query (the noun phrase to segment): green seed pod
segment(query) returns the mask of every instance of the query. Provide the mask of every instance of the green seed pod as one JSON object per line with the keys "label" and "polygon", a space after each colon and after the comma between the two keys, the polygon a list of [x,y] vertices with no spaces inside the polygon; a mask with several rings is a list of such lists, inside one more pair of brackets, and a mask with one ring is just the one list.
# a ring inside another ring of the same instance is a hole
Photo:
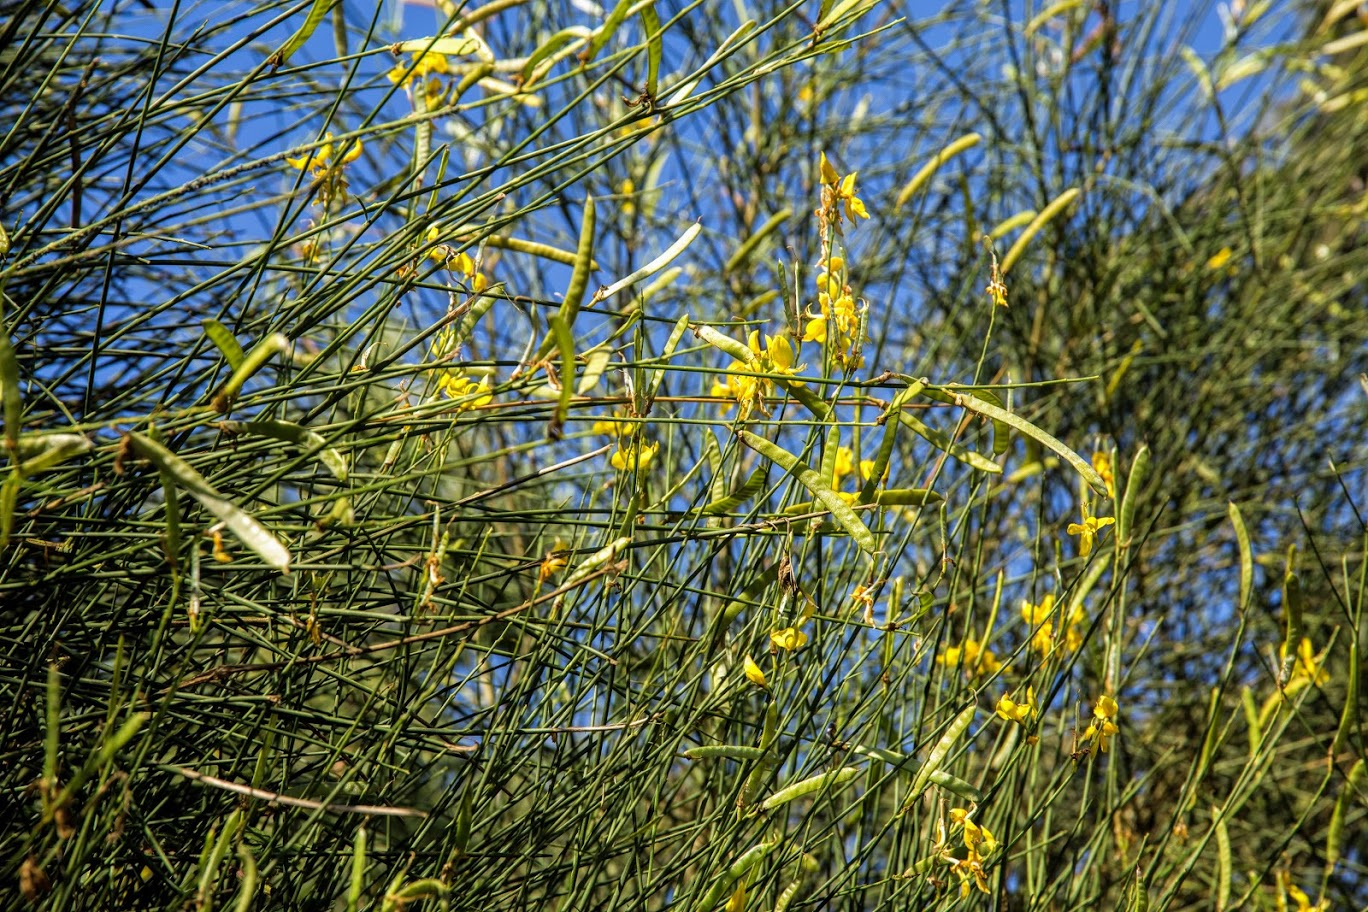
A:
{"label": "green seed pod", "polygon": [[979,804],[982,800],[982,796],[980,791],[968,782],[940,770],[933,770],[929,775],[929,781],[966,800]]}
{"label": "green seed pod", "polygon": [[932,750],[925,764],[919,769],[914,781],[908,801],[909,804],[919,798],[930,782],[932,774],[940,768],[954,745],[972,723],[977,706],[971,705],[962,710]]}
{"label": "green seed pod", "polygon": [[360,906],[361,895],[364,887],[364,877],[366,866],[366,847],[367,833],[364,825],[358,827],[354,835],[353,852],[347,903],[347,912],[357,912]]}
{"label": "green seed pod", "polygon": [[1117,516],[1117,542],[1119,546],[1127,548],[1130,544],[1134,514],[1140,491],[1145,483],[1150,461],[1150,449],[1146,446],[1142,446],[1133,459],[1125,490]]}
{"label": "green seed pod", "polygon": [[768,812],[807,795],[848,782],[857,776],[861,770],[859,767],[848,766],[837,770],[833,770],[804,780],[784,788],[765,799],[761,804],[762,809]]}
{"label": "green seed pod", "polygon": [[1353,799],[1361,781],[1365,778],[1365,762],[1361,757],[1352,768],[1350,774],[1337,799],[1331,818],[1325,852],[1325,873],[1328,878],[1333,872],[1342,853],[1344,821],[1350,803]]}
{"label": "green seed pod", "polygon": [[721,874],[701,900],[694,907],[695,912],[711,912],[730,892],[736,881],[746,874],[757,865],[779,844],[779,840],[757,843],[741,855]]}

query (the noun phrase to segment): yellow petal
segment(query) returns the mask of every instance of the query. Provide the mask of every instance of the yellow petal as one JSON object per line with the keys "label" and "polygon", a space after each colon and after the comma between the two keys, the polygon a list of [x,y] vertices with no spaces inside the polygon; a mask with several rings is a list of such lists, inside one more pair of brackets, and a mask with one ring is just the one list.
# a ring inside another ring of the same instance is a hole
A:
{"label": "yellow petal", "polygon": [[780,336],[778,337],[767,337],[767,351],[773,365],[781,371],[791,370],[795,362],[795,356],[792,346],[787,337]]}
{"label": "yellow petal", "polygon": [[344,165],[355,160],[362,154],[363,148],[362,140],[358,139],[350,145],[347,151],[340,160]]}
{"label": "yellow petal", "polygon": [[743,669],[746,677],[755,685],[762,688],[767,688],[767,682],[763,671],[751,657],[748,655],[743,658]]}
{"label": "yellow petal", "polygon": [[771,632],[770,637],[772,642],[776,647],[791,651],[799,649],[807,643],[809,637],[802,631],[794,626],[778,631]]}
{"label": "yellow petal", "polygon": [[835,185],[839,183],[840,177],[828,160],[823,151],[820,158],[820,170],[823,183]]}

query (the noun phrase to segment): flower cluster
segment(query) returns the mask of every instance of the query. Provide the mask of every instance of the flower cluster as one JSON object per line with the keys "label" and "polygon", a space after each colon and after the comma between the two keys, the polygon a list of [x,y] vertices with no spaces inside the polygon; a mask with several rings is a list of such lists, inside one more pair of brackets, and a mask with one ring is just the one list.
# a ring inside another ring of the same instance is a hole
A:
{"label": "flower cluster", "polygon": [[298,157],[285,157],[286,163],[300,171],[307,171],[316,182],[318,194],[316,203],[326,210],[345,199],[348,182],[345,175],[345,167],[362,155],[363,144],[360,138],[350,142],[339,150],[334,143],[332,133],[327,132],[321,145]]}
{"label": "flower cluster", "polygon": [[852,226],[856,224],[858,218],[869,219],[870,215],[862,201],[856,195],[856,183],[857,171],[843,177],[838,174],[823,152],[820,158],[820,170],[822,186],[821,197],[821,207],[818,211],[819,220],[830,226],[839,234],[842,230],[842,215],[851,222]]}
{"label": "flower cluster", "polygon": [[465,374],[463,370],[456,368],[449,368],[442,371],[438,379],[438,388],[447,398],[457,401],[457,413],[485,406],[491,402],[493,395],[487,376],[482,378],[478,383]]}
{"label": "flower cluster", "polygon": [[965,639],[961,645],[948,647],[937,657],[936,662],[948,668],[962,667],[965,677],[970,680],[995,674],[1002,668],[1001,663],[992,651],[979,641],[971,637]]}
{"label": "flower cluster", "polygon": [[802,365],[796,365],[796,353],[786,336],[766,336],[764,347],[760,343],[760,331],[754,330],[749,334],[748,347],[751,353],[750,364],[736,361],[730,365],[722,379],[715,379],[711,391],[712,396],[733,400],[726,406],[728,412],[733,402],[737,407],[739,420],[745,420],[755,410],[768,415],[765,400],[773,390],[773,381],[763,374],[791,375],[802,369]]}
{"label": "flower cluster", "polygon": [[812,341],[825,346],[832,352],[838,363],[858,368],[863,362],[858,350],[860,339],[860,325],[867,306],[857,304],[847,280],[845,257],[828,255],[819,263],[816,281],[818,296],[818,309],[815,313],[809,309],[802,341]]}
{"label": "flower cluster", "polygon": [[1099,753],[1105,753],[1108,748],[1108,739],[1115,736],[1120,732],[1116,722],[1118,705],[1114,698],[1104,694],[1098,700],[1094,707],[1094,715],[1082,737],[1083,745],[1090,747],[1095,744]]}
{"label": "flower cluster", "polygon": [[[1055,624],[1053,617],[1055,610],[1055,598],[1053,594],[1045,594],[1038,605],[1023,601],[1021,608],[1022,617],[1032,630],[1031,648],[1043,657],[1048,655],[1055,648]],[[1068,614],[1062,646],[1066,654],[1074,653],[1083,645],[1083,627],[1087,620],[1087,616],[1081,605],[1074,604]]]}
{"label": "flower cluster", "polygon": [[659,450],[659,443],[646,444],[636,440],[621,439],[617,449],[610,458],[610,463],[612,467],[620,471],[633,470],[641,473],[648,468],[656,456]]}
{"label": "flower cluster", "polygon": [[1005,721],[1011,721],[1023,724],[1038,712],[1034,688],[1028,685],[1026,692],[1025,700],[1020,703],[1005,693],[1000,699],[995,708],[996,715]]}
{"label": "flower cluster", "polygon": [[[440,77],[448,75],[452,72],[445,55],[432,52],[414,52],[411,56],[411,64],[398,64],[386,74],[390,82],[403,87],[413,99],[416,107],[421,103],[423,110],[431,110],[437,107],[445,93],[445,85]],[[413,86],[416,81],[420,86],[422,91],[414,95]]]}
{"label": "flower cluster", "polygon": [[948,841],[944,838],[942,822],[941,857],[950,864],[953,872],[959,877],[961,897],[967,897],[975,886],[981,892],[990,893],[984,864],[987,857],[998,848],[998,841],[986,826],[974,822],[970,811],[963,808],[951,808],[949,812],[952,823],[962,826],[962,838],[965,854],[963,858],[956,857],[944,844]]}
{"label": "flower cluster", "polygon": [[427,230],[425,237],[427,243],[434,245],[427,252],[428,257],[443,264],[447,270],[461,279],[473,294],[478,294],[488,287],[487,279],[480,271],[473,258],[464,250],[458,250],[443,243],[437,243],[441,236],[441,227],[434,225]]}

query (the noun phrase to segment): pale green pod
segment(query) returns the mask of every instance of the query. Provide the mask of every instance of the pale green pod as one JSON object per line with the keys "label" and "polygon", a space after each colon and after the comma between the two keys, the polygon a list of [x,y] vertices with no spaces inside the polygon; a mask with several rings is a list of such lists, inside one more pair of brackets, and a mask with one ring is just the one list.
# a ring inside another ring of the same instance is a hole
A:
{"label": "pale green pod", "polygon": [[741,855],[716,879],[710,889],[694,907],[695,912],[711,912],[730,892],[735,882],[757,865],[779,844],[779,839],[756,844]]}
{"label": "pale green pod", "polygon": [[1134,515],[1140,492],[1145,482],[1150,462],[1150,449],[1143,445],[1137,452],[1133,460],[1125,489],[1117,516],[1117,541],[1123,547],[1129,546],[1132,532]]}
{"label": "pale green pod", "polygon": [[811,777],[786,787],[771,795],[761,802],[761,808],[768,812],[798,799],[830,787],[838,786],[854,779],[861,771],[860,767],[848,766]]}
{"label": "pale green pod", "polygon": [[908,803],[919,798],[931,781],[932,774],[940,769],[955,744],[972,723],[977,706],[971,705],[961,711],[933,748],[926,761],[918,771],[914,779]]}

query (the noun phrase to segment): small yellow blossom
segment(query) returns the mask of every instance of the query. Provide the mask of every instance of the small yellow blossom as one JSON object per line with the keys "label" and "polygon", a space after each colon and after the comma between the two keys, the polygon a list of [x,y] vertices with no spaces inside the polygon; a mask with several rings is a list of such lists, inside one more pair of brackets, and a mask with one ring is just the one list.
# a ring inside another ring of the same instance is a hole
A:
{"label": "small yellow blossom", "polygon": [[834,486],[839,486],[843,479],[855,473],[855,458],[851,449],[841,445],[837,450],[834,466]]}
{"label": "small yellow blossom", "polygon": [[1043,656],[1049,653],[1053,645],[1053,624],[1052,617],[1054,609],[1055,596],[1048,592],[1037,606],[1023,600],[1021,610],[1024,621],[1033,629],[1031,645],[1034,650]]}
{"label": "small yellow blossom", "polygon": [[1005,693],[999,700],[995,709],[996,714],[1005,721],[1013,721],[1023,724],[1037,712],[1033,687],[1028,686],[1025,702],[1017,702]]}
{"label": "small yellow blossom", "polygon": [[646,470],[657,454],[659,449],[659,442],[647,445],[629,441],[620,443],[618,448],[609,459],[612,467],[620,471],[625,471],[631,469],[642,471]]}
{"label": "small yellow blossom", "polygon": [[1111,457],[1108,453],[1101,451],[1094,453],[1091,458],[1091,462],[1094,468],[1103,479],[1109,497],[1115,499],[1114,475]]}
{"label": "small yellow blossom", "polygon": [[965,847],[980,854],[988,854],[996,850],[998,846],[998,842],[986,826],[977,824],[972,820],[970,812],[962,808],[951,808],[949,812],[952,822],[963,825],[964,831],[963,836]]}
{"label": "small yellow blossom", "polygon": [[449,75],[452,71],[445,56],[438,53],[417,51],[412,53],[412,65],[398,64],[387,72],[387,77],[392,83],[402,86],[413,98],[413,86],[416,81],[422,89],[421,96],[424,110],[433,110],[438,106],[445,92],[445,85],[440,77]]}
{"label": "small yellow blossom", "polygon": [[762,371],[770,373],[791,374],[802,368],[795,366],[796,357],[792,345],[786,336],[765,336],[765,344],[763,348],[759,345],[760,331],[752,330],[748,338],[748,346],[757,358]]}
{"label": "small yellow blossom", "polygon": [[967,855],[963,859],[956,858],[943,848],[941,856],[951,863],[953,872],[959,877],[961,896],[968,896],[974,887],[985,893],[990,892],[983,863],[986,856],[997,849],[998,842],[988,828],[977,824],[971,819],[970,812],[962,808],[951,808],[950,813],[951,821],[963,825],[963,841]]}
{"label": "small yellow blossom", "polygon": [[1213,255],[1206,261],[1205,266],[1206,270],[1214,271],[1219,270],[1227,264],[1233,256],[1233,251],[1229,246],[1223,248]]}
{"label": "small yellow blossom", "polygon": [[1003,279],[995,252],[992,257],[990,276],[990,282],[985,290],[994,306],[1008,307],[1007,295],[1008,289]]}
{"label": "small yellow blossom", "polygon": [[861,460],[859,463],[859,470],[861,478],[867,481],[874,481],[881,482],[887,479],[890,467],[886,465],[881,479],[873,479],[873,474],[875,466],[875,460]]}
{"label": "small yellow blossom", "polygon": [[545,583],[568,566],[568,556],[557,541],[557,546],[544,556],[539,568],[539,583]]}
{"label": "small yellow blossom", "polygon": [[966,677],[972,679],[982,676],[995,674],[1001,667],[992,650],[984,647],[975,639],[967,638],[961,646],[947,647],[943,653],[936,658],[937,663],[952,668],[962,666]]}
{"label": "small yellow blossom", "polygon": [[452,273],[461,277],[467,284],[472,292],[478,294],[487,288],[487,280],[479,271],[474,259],[464,250],[458,252],[453,248],[445,244],[436,243],[441,236],[441,226],[433,225],[426,231],[425,238],[429,244],[436,244],[427,251],[427,257],[442,263]]}
{"label": "small yellow blossom", "polygon": [[633,423],[624,420],[620,412],[614,412],[613,417],[596,420],[591,427],[591,432],[616,438],[629,434],[633,429]]}
{"label": "small yellow blossom", "polygon": [[493,394],[490,389],[488,377],[483,378],[478,384],[458,370],[450,369],[444,371],[438,382],[439,388],[448,398],[459,401],[459,411],[486,406],[492,401]]}
{"label": "small yellow blossom", "polygon": [[750,333],[747,345],[753,355],[752,363],[733,362],[728,368],[724,380],[714,379],[710,392],[714,397],[731,399],[739,408],[739,416],[743,421],[757,408],[766,413],[765,400],[774,386],[772,380],[759,374],[793,374],[802,369],[803,365],[795,365],[796,356],[792,345],[786,336],[766,336],[764,347],[760,342],[760,332],[756,329]]}
{"label": "small yellow blossom", "polygon": [[787,651],[792,651],[802,648],[808,641],[808,636],[802,630],[795,626],[791,626],[778,631],[770,632],[770,638],[773,645]]}
{"label": "small yellow blossom", "polygon": [[425,80],[431,75],[447,75],[451,72],[447,59],[444,55],[428,51],[416,51],[411,54],[412,64],[397,64],[387,72],[387,77],[392,84],[410,87],[415,80]]}
{"label": "small yellow blossom", "polygon": [[743,670],[747,679],[760,688],[767,688],[767,683],[765,675],[763,671],[755,661],[748,655],[743,658]]}
{"label": "small yellow blossom", "polygon": [[1068,535],[1080,535],[1080,556],[1088,556],[1093,549],[1098,533],[1102,529],[1115,523],[1115,519],[1111,517],[1097,517],[1089,515],[1085,506],[1082,524],[1070,523],[1067,528]]}
{"label": "small yellow blossom", "polygon": [[334,159],[334,147],[332,133],[327,132],[322,145],[303,156],[297,157],[286,157],[285,162],[300,170],[309,170],[314,177],[319,177],[354,161],[360,156],[363,150],[363,143],[358,139],[348,144],[344,154],[339,159]]}
{"label": "small yellow blossom", "polygon": [[747,875],[743,875],[739,880],[735,889],[729,898],[724,908],[724,912],[743,912],[746,906],[747,890]]}
{"label": "small yellow blossom", "polygon": [[[870,216],[864,204],[856,195],[855,181],[858,171],[841,178],[822,151],[820,159],[820,168],[823,187],[823,207],[828,213],[837,214],[838,207],[844,210],[845,217],[854,225],[859,217],[867,220]],[[835,225],[839,231],[839,217]]]}
{"label": "small yellow blossom", "polygon": [[1108,695],[1103,695],[1098,700],[1094,708],[1094,717],[1082,737],[1085,742],[1096,741],[1099,752],[1105,753],[1108,748],[1108,739],[1118,734],[1119,730],[1116,720],[1118,705],[1114,698]]}

